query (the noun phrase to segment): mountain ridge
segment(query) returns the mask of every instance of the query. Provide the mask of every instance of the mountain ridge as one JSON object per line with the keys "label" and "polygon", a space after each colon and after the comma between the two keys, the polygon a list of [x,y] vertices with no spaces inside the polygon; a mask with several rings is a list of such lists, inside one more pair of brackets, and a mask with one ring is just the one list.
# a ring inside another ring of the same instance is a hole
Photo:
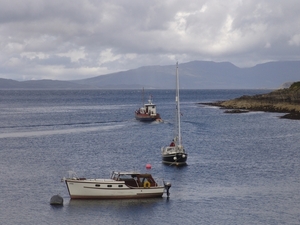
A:
{"label": "mountain ridge", "polygon": [[[258,64],[252,67],[244,68],[240,68],[229,62],[200,61],[197,60],[179,64],[180,88],[183,89],[276,89],[285,83],[300,80],[300,61],[280,61]],[[79,80],[39,80],[17,81],[10,79],[0,78],[0,89],[139,89],[143,87],[150,89],[175,89],[175,65],[168,65],[164,66],[156,65],[152,66],[144,66],[134,69],[107,74]]]}

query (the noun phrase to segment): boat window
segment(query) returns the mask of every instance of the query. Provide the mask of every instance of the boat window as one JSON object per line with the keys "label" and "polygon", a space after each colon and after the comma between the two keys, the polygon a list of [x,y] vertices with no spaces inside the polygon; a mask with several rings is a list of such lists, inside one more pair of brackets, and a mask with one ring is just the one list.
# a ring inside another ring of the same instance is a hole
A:
{"label": "boat window", "polygon": [[133,177],[129,174],[121,174],[120,177],[120,179],[130,179]]}
{"label": "boat window", "polygon": [[100,187],[100,184],[97,184],[94,186],[99,187]]}
{"label": "boat window", "polygon": [[123,185],[118,185],[118,187],[123,187]]}
{"label": "boat window", "polygon": [[112,187],[112,185],[107,185],[107,187]]}
{"label": "boat window", "polygon": [[117,173],[113,173],[111,176],[112,179],[117,180],[119,176],[119,174]]}

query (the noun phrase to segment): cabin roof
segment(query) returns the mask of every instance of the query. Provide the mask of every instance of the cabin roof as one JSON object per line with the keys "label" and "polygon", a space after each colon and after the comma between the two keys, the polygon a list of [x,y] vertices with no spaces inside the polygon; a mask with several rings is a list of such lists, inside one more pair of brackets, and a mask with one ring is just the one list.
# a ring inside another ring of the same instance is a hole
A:
{"label": "cabin roof", "polygon": [[137,171],[127,172],[116,172],[115,170],[114,174],[125,175],[133,175],[146,177],[150,177],[151,175],[151,174],[136,172]]}

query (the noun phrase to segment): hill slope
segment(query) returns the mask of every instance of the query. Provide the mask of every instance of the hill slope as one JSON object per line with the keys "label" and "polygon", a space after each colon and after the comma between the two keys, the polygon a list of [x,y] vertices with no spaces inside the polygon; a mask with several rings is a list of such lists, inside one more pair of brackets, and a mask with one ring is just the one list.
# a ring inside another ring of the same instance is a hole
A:
{"label": "hill slope", "polygon": [[0,89],[86,89],[91,88],[91,87],[85,84],[79,84],[72,82],[67,81],[49,80],[40,80],[22,81],[22,82],[9,79],[6,79],[0,78]]}
{"label": "hill slope", "polygon": [[[277,112],[290,113],[287,115],[283,116],[283,118],[300,119],[300,82],[294,82],[289,88],[279,89],[274,91],[267,94],[263,94],[251,96],[242,96],[242,97],[226,101],[219,102],[213,103],[204,103],[206,104],[213,105],[228,109],[238,109],[254,111],[260,111]],[[237,112],[236,110],[232,112]]]}
{"label": "hill slope", "polygon": [[[228,62],[193,61],[191,62],[179,64],[180,87],[183,89],[248,89],[263,88],[274,89],[287,82],[292,82],[300,79],[300,61],[277,62],[273,62],[262,64],[249,68],[240,68]],[[148,66],[135,69],[92,78],[74,81],[72,81],[81,84],[92,85],[99,88],[118,88],[130,86],[150,88],[171,89],[175,88],[175,65],[170,66]]]}
{"label": "hill slope", "polygon": [[[191,62],[179,64],[180,88],[183,89],[260,89],[264,88],[271,89],[275,89],[279,87],[284,83],[300,80],[300,61],[271,62],[257,65],[250,68],[240,68],[228,62],[193,61]],[[85,79],[65,81],[53,80],[35,80],[19,82],[7,79],[0,79],[0,89],[88,89],[92,88],[97,89],[139,89],[143,87],[147,88],[166,89],[175,89],[175,64],[166,66],[147,66],[125,71]]]}

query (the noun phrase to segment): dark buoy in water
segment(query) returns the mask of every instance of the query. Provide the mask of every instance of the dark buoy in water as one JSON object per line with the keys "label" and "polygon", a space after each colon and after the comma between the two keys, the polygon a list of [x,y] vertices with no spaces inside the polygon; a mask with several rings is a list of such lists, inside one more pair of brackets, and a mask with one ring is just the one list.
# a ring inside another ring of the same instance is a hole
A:
{"label": "dark buoy in water", "polygon": [[171,187],[171,183],[168,182],[164,184],[165,188],[167,192],[167,197],[169,197],[170,193],[169,194],[169,190]]}
{"label": "dark buoy in water", "polygon": [[59,195],[55,195],[51,197],[50,201],[50,205],[63,205],[63,198]]}

